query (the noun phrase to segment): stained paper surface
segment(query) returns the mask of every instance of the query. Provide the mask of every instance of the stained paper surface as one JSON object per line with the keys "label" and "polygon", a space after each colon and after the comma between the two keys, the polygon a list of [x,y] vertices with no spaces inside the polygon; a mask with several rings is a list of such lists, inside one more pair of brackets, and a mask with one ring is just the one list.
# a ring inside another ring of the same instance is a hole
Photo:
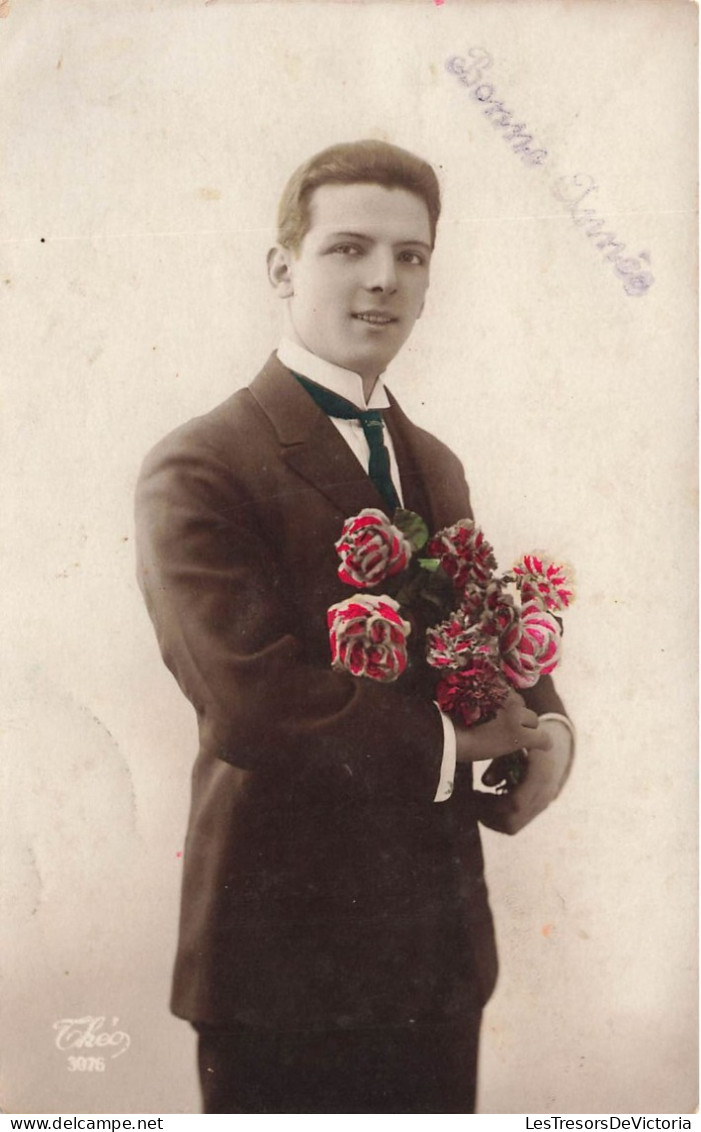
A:
{"label": "stained paper surface", "polygon": [[[445,440],[464,460],[477,514],[504,567],[522,551],[542,546],[577,566],[578,598],[567,619],[559,689],[578,728],[577,766],[563,797],[516,839],[483,836],[503,972],[484,1024],[479,1101],[483,1113],[685,1113],[696,1106],[696,310],[696,5],[678,0],[571,2],[272,3],[6,0],[0,8],[0,234],[4,424],[2,450],[3,917],[2,1108],[10,1112],[197,1112],[193,1033],[167,1011],[195,730],[194,716],[162,664],[134,577],[132,495],[141,460],[156,439],[250,381],[277,342],[281,315],[264,271],[278,196],[289,173],[309,155],[336,141],[380,137],[415,151],[436,166],[445,196],[427,309],[387,379],[409,415]],[[499,101],[531,137],[530,159],[504,136]]]}

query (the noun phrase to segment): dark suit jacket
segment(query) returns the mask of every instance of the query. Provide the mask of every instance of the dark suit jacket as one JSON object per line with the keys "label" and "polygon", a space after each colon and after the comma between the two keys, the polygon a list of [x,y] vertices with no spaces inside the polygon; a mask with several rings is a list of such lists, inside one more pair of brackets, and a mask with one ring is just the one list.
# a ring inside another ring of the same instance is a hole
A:
{"label": "dark suit jacket", "polygon": [[[353,592],[337,578],[336,541],[346,518],[366,507],[385,508],[380,496],[333,425],[273,355],[255,381],[213,411],[186,424],[156,446],[145,462],[137,493],[138,574],[165,661],[198,714],[200,749],[192,776],[192,808],[186,845],[180,934],[172,1009],[190,1020],[224,1025],[232,1020],[285,1028],[395,1024],[446,1017],[490,995],[496,975],[496,958],[469,767],[459,767],[453,798],[434,804],[442,754],[442,726],[420,666],[394,684],[382,685],[331,671],[325,610]],[[433,531],[472,513],[460,462],[444,445],[409,421],[395,403],[386,415],[395,444],[406,506],[424,515]],[[547,678],[529,697],[535,710],[563,710]]]}

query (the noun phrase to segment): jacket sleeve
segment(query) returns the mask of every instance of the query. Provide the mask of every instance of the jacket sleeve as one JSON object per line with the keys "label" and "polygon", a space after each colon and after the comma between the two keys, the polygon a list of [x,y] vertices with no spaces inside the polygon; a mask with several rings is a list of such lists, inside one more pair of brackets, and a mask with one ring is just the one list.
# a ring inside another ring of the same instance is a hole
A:
{"label": "jacket sleeve", "polygon": [[525,690],[521,693],[528,707],[539,715],[543,715],[547,713],[556,713],[568,718],[565,707],[556,690],[551,676],[542,676],[533,688]]}
{"label": "jacket sleeve", "polygon": [[400,692],[396,685],[382,685],[309,663],[296,632],[295,619],[286,600],[285,564],[260,519],[260,506],[213,447],[176,434],[160,444],[146,460],[138,484],[136,501],[137,573],[165,662],[197,712],[202,749],[236,766],[353,792],[373,792],[431,804],[439,777],[443,739],[440,715],[432,704]]}

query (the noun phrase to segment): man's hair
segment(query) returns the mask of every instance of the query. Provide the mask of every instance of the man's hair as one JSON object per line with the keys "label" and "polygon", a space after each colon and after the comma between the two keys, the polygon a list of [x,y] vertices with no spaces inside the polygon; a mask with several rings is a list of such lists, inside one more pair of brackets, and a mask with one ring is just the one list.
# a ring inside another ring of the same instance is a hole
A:
{"label": "man's hair", "polygon": [[313,192],[322,185],[329,184],[349,185],[359,183],[376,184],[389,188],[401,188],[413,193],[423,199],[428,209],[432,247],[435,242],[436,228],[441,208],[439,183],[431,165],[408,151],[378,140],[364,140],[356,142],[336,144],[311,157],[293,173],[283,192],[278,209],[278,243],[297,252],[310,226],[310,203]]}

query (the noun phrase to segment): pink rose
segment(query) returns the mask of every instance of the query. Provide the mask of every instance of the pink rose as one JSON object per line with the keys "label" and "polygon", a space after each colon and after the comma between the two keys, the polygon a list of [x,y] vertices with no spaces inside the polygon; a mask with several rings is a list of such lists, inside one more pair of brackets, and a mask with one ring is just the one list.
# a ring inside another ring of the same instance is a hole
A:
{"label": "pink rose", "polygon": [[455,587],[460,589],[471,583],[484,586],[488,582],[496,565],[493,549],[484,536],[480,528],[471,520],[460,521],[436,534],[427,544],[427,554],[438,559],[444,571],[453,581]]}
{"label": "pink rose", "polygon": [[409,623],[403,620],[399,613],[399,604],[389,597],[366,594],[349,598],[331,607],[327,614],[333,669],[349,671],[354,676],[365,676],[376,681],[393,682],[404,672],[407,662],[406,640],[411,630]]}
{"label": "pink rose", "polygon": [[440,680],[436,688],[436,698],[438,705],[443,712],[466,726],[471,726],[491,717],[506,699],[509,689],[502,673],[496,663],[486,655],[473,656],[468,666],[457,671],[450,672]]}
{"label": "pink rose", "polygon": [[412,546],[398,528],[394,526],[383,512],[369,508],[346,520],[340,539],[334,544],[342,561],[337,573],[344,583],[362,588],[369,588],[406,569],[412,554]]}
{"label": "pink rose", "polygon": [[534,600],[523,605],[520,619],[503,636],[501,642],[503,671],[511,683],[517,688],[523,689],[533,687],[541,676],[552,672],[559,662],[560,656],[561,626],[553,615],[539,606]]}
{"label": "pink rose", "polygon": [[523,556],[512,569],[525,602],[535,601],[542,608],[554,611],[560,611],[567,607],[574,598],[574,593],[572,583],[564,566],[555,564],[542,555],[531,553]]}

